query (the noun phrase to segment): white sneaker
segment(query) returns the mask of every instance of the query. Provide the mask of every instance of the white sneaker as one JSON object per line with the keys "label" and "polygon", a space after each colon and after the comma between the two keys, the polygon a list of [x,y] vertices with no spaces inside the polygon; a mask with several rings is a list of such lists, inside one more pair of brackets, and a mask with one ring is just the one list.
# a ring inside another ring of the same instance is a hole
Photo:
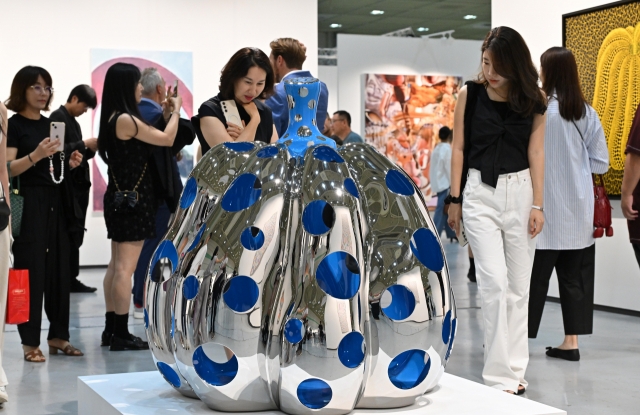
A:
{"label": "white sneaker", "polygon": [[4,403],[8,402],[8,395],[6,391],[6,387],[4,386],[0,386],[0,405]]}
{"label": "white sneaker", "polygon": [[134,310],[133,315],[135,319],[143,319],[144,317],[143,308],[139,308],[134,306]]}

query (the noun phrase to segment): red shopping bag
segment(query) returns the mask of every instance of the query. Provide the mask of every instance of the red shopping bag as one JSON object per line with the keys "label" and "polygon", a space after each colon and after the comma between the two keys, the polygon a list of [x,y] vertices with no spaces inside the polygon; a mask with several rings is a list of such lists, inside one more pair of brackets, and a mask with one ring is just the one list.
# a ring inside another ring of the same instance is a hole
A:
{"label": "red shopping bag", "polygon": [[6,322],[8,324],[21,324],[29,321],[30,292],[29,289],[29,270],[10,269],[9,273],[7,299]]}

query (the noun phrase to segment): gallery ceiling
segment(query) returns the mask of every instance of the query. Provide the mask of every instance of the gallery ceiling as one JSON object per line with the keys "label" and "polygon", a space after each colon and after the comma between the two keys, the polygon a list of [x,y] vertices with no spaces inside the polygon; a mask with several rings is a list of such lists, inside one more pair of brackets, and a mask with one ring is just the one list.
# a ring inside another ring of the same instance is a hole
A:
{"label": "gallery ceiling", "polygon": [[465,39],[482,40],[490,28],[491,20],[491,0],[318,0],[318,19],[319,47],[334,47],[337,33],[380,35],[411,27],[416,36],[428,35],[439,32],[454,30],[453,37],[457,39]]}

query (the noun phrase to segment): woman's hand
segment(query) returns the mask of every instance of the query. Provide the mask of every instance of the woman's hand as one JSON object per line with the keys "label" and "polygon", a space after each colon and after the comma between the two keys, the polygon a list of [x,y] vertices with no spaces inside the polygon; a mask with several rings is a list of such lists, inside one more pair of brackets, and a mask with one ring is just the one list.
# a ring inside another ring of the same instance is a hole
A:
{"label": "woman's hand", "polygon": [[532,239],[538,235],[542,231],[544,224],[544,216],[543,212],[537,209],[531,209],[529,221],[529,231]]}
{"label": "woman's hand", "polygon": [[70,169],[74,169],[80,165],[83,159],[83,155],[77,150],[75,150],[71,155],[69,161],[69,163]]}
{"label": "woman's hand", "polygon": [[449,207],[448,218],[448,223],[449,227],[455,231],[456,235],[459,234],[460,224],[462,217],[462,205],[458,203],[451,203]]}
{"label": "woman's hand", "polygon": [[[244,128],[233,123],[228,122],[227,132],[231,138],[235,140],[239,137],[242,132]],[[244,123],[243,121],[243,125],[244,127]]]}
{"label": "woman's hand", "polygon": [[34,163],[39,161],[56,153],[60,142],[58,139],[52,140],[48,137],[40,142],[35,150],[31,154],[31,158]]}
{"label": "woman's hand", "polygon": [[252,122],[254,119],[258,122],[260,121],[260,117],[256,104],[252,101],[246,104],[243,104],[243,108],[246,110],[250,117]]}

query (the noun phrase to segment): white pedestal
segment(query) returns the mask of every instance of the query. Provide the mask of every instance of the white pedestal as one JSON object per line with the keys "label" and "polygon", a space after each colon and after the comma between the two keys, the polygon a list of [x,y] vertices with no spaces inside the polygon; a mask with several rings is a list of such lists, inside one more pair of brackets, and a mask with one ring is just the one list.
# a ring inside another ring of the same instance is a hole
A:
{"label": "white pedestal", "polygon": [[[174,390],[167,384],[157,371],[132,373],[78,377],[78,415],[167,415],[179,413],[200,414],[212,414],[217,413],[209,409],[199,400],[185,397]],[[414,405],[400,409],[378,410],[355,410],[354,414],[384,415],[388,413],[401,412],[405,415],[421,414],[432,415],[450,414],[467,415],[567,415],[564,411],[520,397],[513,396],[492,388],[445,373],[440,384],[435,390],[416,400]],[[276,411],[265,411],[258,414],[283,414]]]}

